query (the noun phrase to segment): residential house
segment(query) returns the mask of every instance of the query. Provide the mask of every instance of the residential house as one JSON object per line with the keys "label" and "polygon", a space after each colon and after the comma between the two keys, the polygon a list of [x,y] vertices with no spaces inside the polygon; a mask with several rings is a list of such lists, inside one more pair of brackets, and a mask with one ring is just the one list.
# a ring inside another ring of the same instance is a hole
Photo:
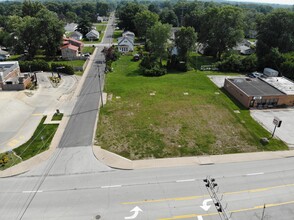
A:
{"label": "residential house", "polygon": [[91,31],[86,34],[86,38],[91,41],[96,40],[98,40],[100,36],[99,32],[93,29]]}
{"label": "residential house", "polygon": [[74,31],[74,32],[70,34],[70,37],[76,40],[82,40],[83,36],[80,32],[76,31]]}
{"label": "residential house", "polygon": [[78,24],[74,23],[67,23],[64,28],[66,33],[68,33],[76,31]]}
{"label": "residential house", "polygon": [[118,39],[118,51],[124,53],[131,51],[135,50],[134,49],[134,38],[126,36],[124,36],[119,38]]}
{"label": "residential house", "polygon": [[84,46],[83,42],[76,40],[72,38],[63,38],[63,46],[69,44],[73,45],[79,48],[79,51],[83,51],[82,50]]}
{"label": "residential house", "polygon": [[98,23],[102,23],[104,21],[103,17],[99,16],[97,16],[97,21]]}
{"label": "residential house", "polygon": [[76,59],[79,55],[79,47],[75,46],[71,44],[68,44],[61,47],[61,50],[62,58],[67,60],[71,60]]}
{"label": "residential house", "polygon": [[127,31],[123,33],[122,36],[123,37],[133,38],[133,42],[135,38],[135,34],[133,32]]}
{"label": "residential house", "polygon": [[233,50],[234,50],[243,55],[250,55],[254,53],[256,51],[252,48],[251,44],[252,45],[248,40],[244,39],[234,47],[233,46]]}

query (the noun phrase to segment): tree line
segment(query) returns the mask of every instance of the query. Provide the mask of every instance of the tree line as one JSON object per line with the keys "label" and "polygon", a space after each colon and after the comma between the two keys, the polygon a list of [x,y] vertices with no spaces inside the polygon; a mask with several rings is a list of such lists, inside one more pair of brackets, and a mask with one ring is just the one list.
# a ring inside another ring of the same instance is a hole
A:
{"label": "tree line", "polygon": [[[150,69],[155,60],[157,70],[161,67],[161,61],[163,57],[168,58],[169,64],[175,62],[181,63],[187,61],[189,52],[195,45],[194,41],[198,40],[196,46],[200,45],[204,46],[204,54],[214,56],[219,62],[217,63],[223,70],[230,71],[242,71],[246,72],[267,67],[271,67],[282,72],[287,72],[288,76],[294,75],[292,62],[293,58],[294,22],[294,8],[278,9],[265,5],[245,4],[235,5],[206,2],[180,0],[175,2],[147,2],[142,3],[134,2],[123,2],[117,6],[117,16],[120,22],[119,25],[122,29],[135,32],[140,39],[145,41],[145,48],[149,51],[148,56],[145,55],[146,59],[142,61],[143,65]],[[232,48],[245,37],[249,38],[252,33],[256,33],[256,54],[244,57],[232,52]],[[163,33],[169,31],[173,27],[181,27],[176,34],[175,44],[179,49],[177,57],[169,57],[167,44],[169,36]]]}
{"label": "tree line", "polygon": [[95,22],[98,14],[101,16],[107,16],[108,14],[116,5],[102,1],[78,1],[68,2],[46,1],[42,3],[38,1],[25,0],[22,3],[18,2],[6,2],[0,3],[0,46],[5,46],[15,53],[20,54],[26,53],[28,59],[33,59],[37,53],[38,50],[42,50],[47,57],[55,57],[59,49],[64,31],[64,25],[68,22],[77,22],[81,31],[84,33],[85,28],[88,29],[92,27],[92,22]]}

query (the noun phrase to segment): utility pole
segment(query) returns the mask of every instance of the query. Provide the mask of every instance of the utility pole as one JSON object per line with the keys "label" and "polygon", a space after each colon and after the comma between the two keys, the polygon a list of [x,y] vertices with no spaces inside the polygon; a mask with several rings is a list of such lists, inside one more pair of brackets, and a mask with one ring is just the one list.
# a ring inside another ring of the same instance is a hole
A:
{"label": "utility pole", "polygon": [[226,206],[223,206],[222,201],[221,203],[222,197],[220,200],[217,194],[217,191],[219,191],[214,189],[219,185],[215,182],[215,179],[213,178],[207,177],[207,178],[203,180],[211,198],[212,199],[216,209],[217,210],[220,217],[220,219],[225,220],[231,220],[231,214],[228,213],[226,209],[227,207],[227,203]]}
{"label": "utility pole", "polygon": [[102,91],[101,82],[101,75],[99,69],[100,71],[99,64],[98,66],[98,74],[99,80],[100,94],[101,103],[101,107],[103,107],[103,96],[102,92],[104,91]]}
{"label": "utility pole", "polygon": [[266,205],[264,203],[263,211],[261,219],[262,220],[264,219],[265,211]]}

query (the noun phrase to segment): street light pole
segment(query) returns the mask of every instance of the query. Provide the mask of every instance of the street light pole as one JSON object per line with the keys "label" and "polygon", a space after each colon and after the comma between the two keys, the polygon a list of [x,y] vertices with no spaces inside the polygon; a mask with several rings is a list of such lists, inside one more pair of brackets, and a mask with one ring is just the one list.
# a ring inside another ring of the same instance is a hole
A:
{"label": "street light pole", "polygon": [[98,74],[99,80],[100,94],[101,103],[101,107],[103,107],[103,97],[101,83],[101,75],[99,69],[100,71],[99,64],[98,67]]}

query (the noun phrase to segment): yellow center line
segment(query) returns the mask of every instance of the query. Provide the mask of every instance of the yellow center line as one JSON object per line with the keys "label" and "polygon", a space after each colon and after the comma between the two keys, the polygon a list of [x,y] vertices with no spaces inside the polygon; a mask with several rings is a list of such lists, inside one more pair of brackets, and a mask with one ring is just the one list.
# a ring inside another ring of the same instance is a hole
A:
{"label": "yellow center line", "polygon": [[[191,196],[174,198],[156,199],[138,201],[130,202],[124,202],[120,204],[127,205],[140,204],[149,203],[153,203],[171,201],[179,201],[192,200],[201,198],[209,196],[209,195],[205,194],[207,195]],[[293,187],[294,186],[294,182],[293,184],[288,184],[275,186],[269,187],[261,188],[246,190],[231,192],[226,192],[222,194],[226,195],[231,195],[245,193],[254,193],[276,189],[289,187]]]}
{"label": "yellow center line", "polygon": [[[194,218],[200,216],[204,217],[207,216],[211,216],[218,215],[218,213],[216,212],[212,213],[204,214],[189,214],[185,215],[175,216],[168,218],[161,218],[157,220],[166,220],[183,219]],[[232,214],[235,213],[249,211],[260,209],[263,209],[264,207],[264,205],[259,205],[261,206],[256,206],[251,208],[247,208],[235,210],[231,211]],[[293,204],[294,202],[294,200],[290,201],[280,203],[270,204],[266,204],[266,208],[275,207],[284,205]]]}
{"label": "yellow center line", "polygon": [[32,116],[43,116],[43,114],[41,113],[36,113],[32,114]]}

